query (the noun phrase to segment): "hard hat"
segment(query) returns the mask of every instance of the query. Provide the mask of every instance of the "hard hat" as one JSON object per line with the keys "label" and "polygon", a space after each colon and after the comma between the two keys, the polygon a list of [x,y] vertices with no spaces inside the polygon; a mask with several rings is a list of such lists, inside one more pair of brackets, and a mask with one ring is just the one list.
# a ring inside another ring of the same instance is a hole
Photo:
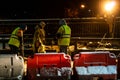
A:
{"label": "hard hat", "polygon": [[41,26],[45,25],[44,26],[46,25],[44,21],[41,21],[39,25]]}
{"label": "hard hat", "polygon": [[65,19],[61,19],[59,22],[59,25],[66,25],[66,23]]}

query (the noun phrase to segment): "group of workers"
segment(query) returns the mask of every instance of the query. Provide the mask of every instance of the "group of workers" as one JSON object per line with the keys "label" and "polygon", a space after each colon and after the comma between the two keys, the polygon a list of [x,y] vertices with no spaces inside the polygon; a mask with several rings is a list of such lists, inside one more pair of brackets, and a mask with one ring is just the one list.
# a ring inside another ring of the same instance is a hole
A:
{"label": "group of workers", "polygon": [[[65,19],[60,19],[58,25],[59,23],[59,27],[58,31],[57,31],[55,36],[54,36],[57,40],[60,51],[61,52],[65,53],[66,55],[67,53],[67,49],[70,44],[71,30],[71,29],[68,25]],[[8,43],[9,46],[12,54],[17,54],[21,53],[23,44],[23,35],[24,31],[28,30],[27,29],[27,25],[20,25],[20,26],[13,30],[13,32],[12,32],[9,40]],[[37,26],[36,24],[33,40],[33,52],[36,53],[45,53],[45,32],[44,28],[46,25],[47,24],[43,21],[41,21]]]}

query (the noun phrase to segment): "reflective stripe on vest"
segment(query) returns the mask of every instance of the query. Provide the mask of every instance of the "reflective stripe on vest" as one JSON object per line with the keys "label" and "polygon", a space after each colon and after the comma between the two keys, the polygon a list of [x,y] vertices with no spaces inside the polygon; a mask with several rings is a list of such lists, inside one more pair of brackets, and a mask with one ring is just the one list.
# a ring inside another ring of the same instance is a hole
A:
{"label": "reflective stripe on vest", "polygon": [[70,38],[70,34],[63,34],[62,38]]}
{"label": "reflective stripe on vest", "polygon": [[18,40],[18,38],[16,37],[10,37],[16,39]]}
{"label": "reflective stripe on vest", "polygon": [[71,34],[70,33],[66,28],[67,27],[64,27],[68,25],[63,25],[64,31],[64,35],[63,33],[62,38],[70,38]]}

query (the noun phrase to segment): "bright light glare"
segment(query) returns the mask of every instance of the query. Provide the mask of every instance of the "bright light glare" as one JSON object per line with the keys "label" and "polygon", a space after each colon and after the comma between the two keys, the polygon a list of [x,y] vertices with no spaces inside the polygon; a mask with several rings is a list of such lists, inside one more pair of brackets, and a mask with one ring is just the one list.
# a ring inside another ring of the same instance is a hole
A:
{"label": "bright light glare", "polygon": [[106,11],[112,11],[116,4],[115,1],[110,2],[106,3],[105,8]]}
{"label": "bright light glare", "polygon": [[81,8],[85,8],[85,4],[84,6],[82,3]]}

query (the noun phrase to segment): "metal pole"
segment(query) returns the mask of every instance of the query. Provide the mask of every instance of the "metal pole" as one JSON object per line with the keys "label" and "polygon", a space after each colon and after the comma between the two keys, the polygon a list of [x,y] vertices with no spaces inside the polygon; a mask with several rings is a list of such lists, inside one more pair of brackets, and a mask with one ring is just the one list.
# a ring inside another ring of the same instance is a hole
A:
{"label": "metal pole", "polygon": [[24,56],[24,39],[22,35],[22,37],[21,48],[21,54],[23,58]]}

